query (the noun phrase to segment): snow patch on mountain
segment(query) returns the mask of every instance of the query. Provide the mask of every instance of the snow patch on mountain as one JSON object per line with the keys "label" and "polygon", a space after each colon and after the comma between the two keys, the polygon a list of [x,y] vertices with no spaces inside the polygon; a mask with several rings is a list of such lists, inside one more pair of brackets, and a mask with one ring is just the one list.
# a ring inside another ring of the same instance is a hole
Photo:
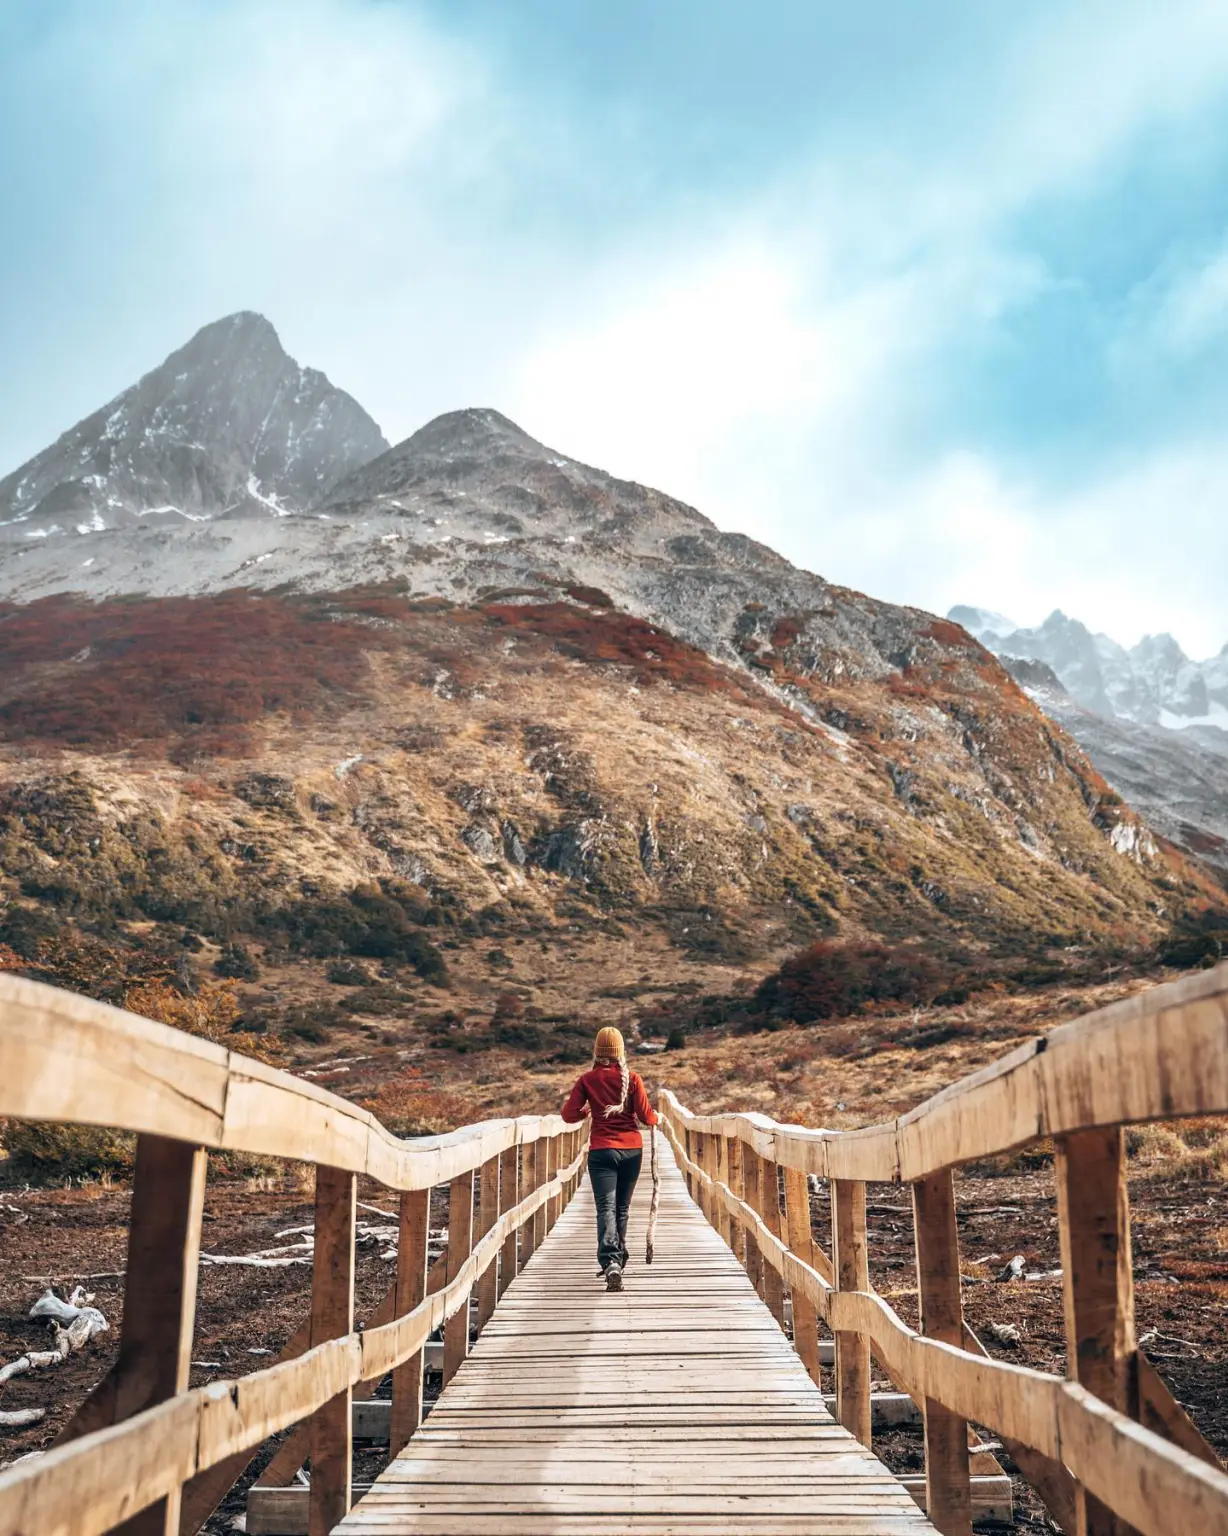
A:
{"label": "snow patch on mountain", "polygon": [[0,482],[0,544],[24,538],[87,537],[131,528],[139,518],[174,522],[276,516],[305,510],[337,481],[382,453],[388,445],[366,411],[318,371],[301,367],[286,354],[272,325],[261,315],[243,312],[208,325],[162,364]]}

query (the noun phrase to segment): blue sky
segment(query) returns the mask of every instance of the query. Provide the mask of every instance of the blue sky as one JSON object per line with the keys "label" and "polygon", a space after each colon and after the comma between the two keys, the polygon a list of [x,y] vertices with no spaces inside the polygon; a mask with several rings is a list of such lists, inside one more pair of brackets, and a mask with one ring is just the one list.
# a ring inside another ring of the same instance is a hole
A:
{"label": "blue sky", "polygon": [[985,5],[984,0],[746,3],[723,0],[423,0],[0,0],[0,473],[15,466],[214,317],[244,307],[267,313],[290,351],[357,395],[395,441],[444,409],[491,404],[561,451],[668,490],[838,582],[936,610],[971,600],[1035,623],[1057,605],[1128,642],[1167,628],[1200,657],[1228,642],[1228,12],[1220,0]]}

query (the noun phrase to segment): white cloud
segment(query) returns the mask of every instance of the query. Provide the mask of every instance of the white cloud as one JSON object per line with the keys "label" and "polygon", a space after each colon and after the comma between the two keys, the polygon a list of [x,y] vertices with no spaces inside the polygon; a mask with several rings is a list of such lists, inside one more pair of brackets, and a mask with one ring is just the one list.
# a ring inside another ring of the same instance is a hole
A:
{"label": "white cloud", "polygon": [[[653,173],[657,144],[602,129],[628,102],[572,101],[537,81],[529,92],[475,33],[435,24],[419,6],[338,0],[120,0],[105,10],[78,3],[24,75],[32,121],[67,78],[76,86],[56,124],[71,119],[86,201],[77,212],[92,251],[83,279],[42,305],[73,349],[66,383],[44,391],[37,426],[23,373],[22,453],[32,451],[218,313],[246,306],[265,310],[292,351],[355,393],[395,439],[443,409],[492,404],[559,449],[674,493],[835,579],[937,609],[963,599],[1038,617],[1056,604],[1121,635],[1170,626],[1193,649],[1216,650],[1228,633],[1221,489],[1228,495],[1228,463],[1214,446],[1169,446],[1124,470],[1109,444],[1084,487],[1043,492],[1041,467],[1006,469],[957,421],[928,419],[961,351],[1055,282],[1018,233],[1029,212],[1083,196],[1159,132],[1185,131],[1228,90],[1228,7],[1207,0],[1016,7],[982,56],[948,67],[939,38],[898,101],[872,102],[834,122],[817,101],[811,137],[779,148],[777,175],[738,199],[698,184],[667,202]],[[1176,260],[1143,287],[1115,357],[1123,381],[1158,349],[1193,351],[1226,328],[1228,254]]]}
{"label": "white cloud", "polygon": [[[838,539],[836,551],[869,590],[905,602],[912,582],[925,589],[928,605],[939,611],[967,600],[1013,614],[1022,623],[1035,624],[1057,607],[1129,645],[1146,633],[1173,632],[1196,658],[1218,653],[1228,626],[1223,594],[1223,573],[1228,567],[1228,519],[1223,515],[1228,485],[1228,449],[1200,447],[1170,450],[1114,467],[1093,483],[1055,500],[1023,481],[1009,479],[993,464],[972,454],[953,453],[864,513],[870,536]],[[909,547],[914,558],[905,572],[893,552]]]}

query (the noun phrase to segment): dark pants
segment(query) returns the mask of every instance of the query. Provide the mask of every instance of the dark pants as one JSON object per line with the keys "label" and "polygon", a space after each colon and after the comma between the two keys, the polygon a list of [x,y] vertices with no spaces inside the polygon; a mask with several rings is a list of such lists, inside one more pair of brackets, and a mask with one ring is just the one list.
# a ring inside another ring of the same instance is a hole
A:
{"label": "dark pants", "polygon": [[626,1236],[630,1204],[642,1164],[642,1150],[604,1148],[589,1151],[588,1169],[596,1206],[598,1245],[598,1262],[603,1270],[613,1259],[625,1266],[627,1261]]}

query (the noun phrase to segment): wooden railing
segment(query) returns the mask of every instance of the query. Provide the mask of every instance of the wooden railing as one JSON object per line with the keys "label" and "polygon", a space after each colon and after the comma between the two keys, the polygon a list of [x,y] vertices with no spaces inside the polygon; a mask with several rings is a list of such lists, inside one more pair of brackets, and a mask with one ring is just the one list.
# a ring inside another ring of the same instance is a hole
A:
{"label": "wooden railing", "polygon": [[[128,1536],[194,1536],[269,1436],[307,1420],[279,1449],[260,1482],[285,1485],[310,1456],[310,1532],[325,1533],[344,1515],[351,1501],[351,1397],[392,1372],[391,1452],[401,1449],[422,1418],[423,1348],[434,1329],[444,1328],[444,1377],[449,1380],[469,1350],[471,1293],[480,1327],[576,1189],[587,1132],[554,1116],[496,1120],[438,1136],[399,1140],[363,1109],[284,1072],[135,1015],[24,980],[0,975],[0,1115],[116,1128],[138,1133],[119,1358],[48,1452],[0,1472],[0,1536],[93,1536],[120,1528]],[[237,1379],[188,1390],[207,1155],[213,1148],[316,1164],[315,1231],[310,1315],[274,1365]],[[366,1175],[401,1195],[396,1281],[365,1332],[354,1331],[355,1204],[357,1175]],[[427,1270],[430,1189],[449,1184],[448,1245],[442,1259]],[[474,1176],[481,1200],[474,1220]]]}
{"label": "wooden railing", "polygon": [[[1207,1536],[1228,1534],[1228,1474],[1135,1344],[1124,1125],[1168,1118],[1228,1113],[1228,964],[1152,990],[1058,1028],[887,1124],[842,1133],[779,1124],[758,1114],[693,1115],[667,1091],[662,1096],[663,1123],[698,1204],[742,1259],[765,1300],[782,1321],[784,1290],[791,1295],[795,1346],[817,1381],[819,1319],[835,1334],[837,1416],[863,1443],[870,1444],[870,1355],[924,1411],[927,1501],[932,1521],[945,1536],[968,1536],[972,1528],[969,1422],[992,1429],[1064,1531],[1092,1536]],[[1044,1137],[1053,1137],[1069,1380],[989,1358],[963,1320],[953,1170],[966,1162],[1015,1150]],[[909,1183],[912,1187],[921,1329],[909,1328],[868,1283],[867,1182]],[[831,1181],[833,1253],[829,1259],[812,1237],[807,1174]]]}

